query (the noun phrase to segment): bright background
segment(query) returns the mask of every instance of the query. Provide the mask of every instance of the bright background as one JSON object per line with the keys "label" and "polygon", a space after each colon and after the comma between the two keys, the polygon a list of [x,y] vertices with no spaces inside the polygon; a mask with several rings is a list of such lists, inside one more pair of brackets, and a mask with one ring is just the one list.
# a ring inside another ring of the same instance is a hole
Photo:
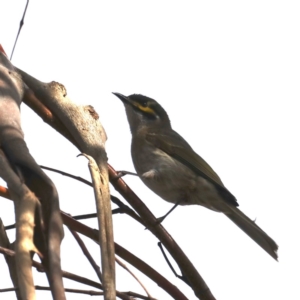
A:
{"label": "bright background", "polygon": [[[299,126],[300,34],[299,1],[61,1],[31,0],[12,63],[40,80],[47,82],[54,80],[64,83],[73,102],[94,105],[108,134],[107,149],[109,162],[115,169],[133,171],[130,153],[130,134],[123,105],[111,92],[119,92],[125,94],[140,93],[156,99],[168,112],[173,126],[217,172],[226,186],[238,199],[241,210],[256,221],[279,245],[279,263],[276,262],[223,215],[195,206],[178,208],[162,223],[182,248],[204,278],[217,299],[228,300],[300,299],[299,284],[300,255],[299,178],[300,159]],[[90,179],[86,158],[75,158],[79,152],[24,105],[22,105],[22,120],[25,137],[31,152],[39,164],[56,168]],[[195,299],[193,292],[183,283],[172,275],[157,246],[157,239],[141,226],[125,215],[114,215],[115,241],[143,259],[179,287],[189,299]],[[74,215],[94,212],[95,207],[92,190],[82,184],[49,172],[60,193],[61,209]],[[0,42],[10,56],[26,1],[0,0]],[[62,269],[96,280],[95,272],[89,266],[76,243],[66,228],[62,249]],[[158,218],[172,207],[147,189],[138,178],[127,176],[125,179]],[[117,267],[117,289],[144,293],[132,277]],[[0,215],[6,225],[14,223],[13,203],[2,198]],[[147,280],[131,267],[146,285],[153,297],[165,300],[172,299],[155,284]],[[1,281],[0,288],[12,287],[10,280],[3,277],[7,270],[4,259],[0,258]],[[45,276],[36,272],[36,284],[46,285]],[[65,280],[65,287],[93,289]],[[87,243],[91,251],[99,261],[99,251],[93,243]],[[38,299],[51,299],[49,292],[38,292]],[[90,296],[67,294],[68,299],[86,299]],[[3,293],[1,299],[14,299],[14,293]],[[96,220],[88,220],[86,224],[97,228]],[[112,188],[112,194],[121,197]],[[10,231],[12,241],[14,232]]]}

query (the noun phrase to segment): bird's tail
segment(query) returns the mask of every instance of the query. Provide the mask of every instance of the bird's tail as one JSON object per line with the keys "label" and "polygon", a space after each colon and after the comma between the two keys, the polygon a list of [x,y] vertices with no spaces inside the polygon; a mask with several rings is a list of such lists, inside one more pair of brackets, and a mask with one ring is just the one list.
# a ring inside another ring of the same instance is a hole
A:
{"label": "bird's tail", "polygon": [[242,212],[237,208],[233,206],[228,206],[229,209],[224,214],[230,219],[241,229],[259,245],[270,255],[271,255],[276,261],[278,257],[277,253],[278,247],[274,240],[269,237],[260,227],[256,225],[256,223],[249,218]]}

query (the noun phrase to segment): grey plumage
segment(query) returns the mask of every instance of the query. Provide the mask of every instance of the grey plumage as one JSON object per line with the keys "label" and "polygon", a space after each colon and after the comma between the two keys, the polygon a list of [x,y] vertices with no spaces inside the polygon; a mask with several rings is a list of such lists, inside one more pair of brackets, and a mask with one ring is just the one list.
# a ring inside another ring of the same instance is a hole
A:
{"label": "grey plumage", "polygon": [[183,205],[188,205],[197,204],[218,212],[222,212],[276,260],[278,247],[274,241],[258,226],[242,212],[237,208],[238,204],[236,199],[226,188],[219,177],[214,171],[191,147],[178,133],[173,130],[168,116],[164,109],[154,100],[148,97],[141,95],[131,95],[127,97],[117,93],[114,94],[122,100],[126,108],[126,112],[132,135],[131,153],[136,172],[143,182],[154,192],[166,201]]}

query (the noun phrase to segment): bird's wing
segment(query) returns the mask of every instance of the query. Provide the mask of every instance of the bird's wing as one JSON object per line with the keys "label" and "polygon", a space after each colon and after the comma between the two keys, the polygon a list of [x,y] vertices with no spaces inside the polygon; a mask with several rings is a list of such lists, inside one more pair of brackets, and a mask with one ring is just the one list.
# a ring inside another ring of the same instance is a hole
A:
{"label": "bird's wing", "polygon": [[235,206],[239,206],[234,196],[227,190],[219,177],[204,159],[202,159],[180,135],[174,131],[166,133],[161,132],[157,133],[149,133],[145,136],[147,141],[188,167],[200,176],[204,178],[216,186],[216,187],[226,201]]}

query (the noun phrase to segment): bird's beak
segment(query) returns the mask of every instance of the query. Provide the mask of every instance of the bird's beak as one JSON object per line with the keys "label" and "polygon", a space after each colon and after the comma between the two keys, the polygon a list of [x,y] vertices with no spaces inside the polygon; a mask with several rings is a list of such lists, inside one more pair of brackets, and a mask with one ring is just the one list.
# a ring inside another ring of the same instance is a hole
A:
{"label": "bird's beak", "polygon": [[111,93],[113,94],[119,98],[124,104],[131,104],[131,103],[128,97],[123,95],[119,93]]}

